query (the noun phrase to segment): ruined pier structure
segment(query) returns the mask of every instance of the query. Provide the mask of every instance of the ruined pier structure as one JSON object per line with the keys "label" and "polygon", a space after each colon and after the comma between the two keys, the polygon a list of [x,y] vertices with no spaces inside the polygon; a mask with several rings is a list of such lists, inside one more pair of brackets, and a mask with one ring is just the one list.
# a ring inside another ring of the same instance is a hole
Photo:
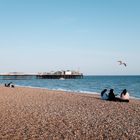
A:
{"label": "ruined pier structure", "polygon": [[24,80],[28,79],[26,80],[31,79],[75,79],[79,78],[77,79],[81,78],[79,79],[83,78],[83,74],[77,71],[65,70],[67,71],[61,70],[63,71],[58,71],[54,72],[54,71],[49,72],[45,72],[31,73],[26,74],[28,73],[17,72],[3,73],[0,74],[0,79],[3,80],[20,80],[24,79]]}

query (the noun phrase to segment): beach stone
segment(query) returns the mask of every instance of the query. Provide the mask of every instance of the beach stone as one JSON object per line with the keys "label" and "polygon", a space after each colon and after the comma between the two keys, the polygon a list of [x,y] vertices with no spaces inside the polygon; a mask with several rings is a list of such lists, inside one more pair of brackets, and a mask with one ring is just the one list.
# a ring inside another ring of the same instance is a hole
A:
{"label": "beach stone", "polygon": [[98,95],[88,94],[73,93],[60,91],[53,91],[44,89],[40,89],[23,87],[16,87],[12,89],[0,86],[0,139],[5,140],[68,140],[126,140],[140,140],[140,101],[138,100],[131,99],[129,103],[106,101],[101,100]]}

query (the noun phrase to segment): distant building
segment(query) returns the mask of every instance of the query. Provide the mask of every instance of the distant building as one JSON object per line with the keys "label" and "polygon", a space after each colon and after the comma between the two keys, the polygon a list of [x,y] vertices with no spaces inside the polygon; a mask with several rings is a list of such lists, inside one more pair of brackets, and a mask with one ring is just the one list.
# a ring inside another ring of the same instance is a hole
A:
{"label": "distant building", "polygon": [[68,70],[66,72],[65,70],[65,75],[72,75],[72,71]]}

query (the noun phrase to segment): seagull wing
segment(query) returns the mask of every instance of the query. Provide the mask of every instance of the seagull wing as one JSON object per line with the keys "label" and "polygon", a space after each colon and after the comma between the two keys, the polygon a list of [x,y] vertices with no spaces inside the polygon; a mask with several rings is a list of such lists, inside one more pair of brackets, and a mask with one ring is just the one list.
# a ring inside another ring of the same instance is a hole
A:
{"label": "seagull wing", "polygon": [[120,66],[122,63],[122,61],[116,61],[119,62]]}
{"label": "seagull wing", "polygon": [[128,65],[125,63],[122,64],[126,67]]}

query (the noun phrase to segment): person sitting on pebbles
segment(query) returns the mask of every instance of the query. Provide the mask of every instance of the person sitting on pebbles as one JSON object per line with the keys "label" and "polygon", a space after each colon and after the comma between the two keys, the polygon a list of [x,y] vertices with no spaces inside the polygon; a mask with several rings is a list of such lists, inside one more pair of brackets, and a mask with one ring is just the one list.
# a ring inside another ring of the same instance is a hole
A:
{"label": "person sitting on pebbles", "polygon": [[13,83],[11,82],[7,84],[5,82],[5,87],[11,87],[9,86]]}
{"label": "person sitting on pebbles", "polygon": [[111,101],[115,101],[116,100],[114,92],[114,89],[110,89],[110,92],[108,94],[108,100]]}
{"label": "person sitting on pebbles", "polygon": [[10,87],[13,88],[15,87],[14,84],[11,84]]}
{"label": "person sitting on pebbles", "polygon": [[11,81],[10,83],[6,84],[5,83],[5,87],[9,87],[14,88],[15,87],[14,84],[13,85]]}
{"label": "person sitting on pebbles", "polygon": [[107,89],[104,89],[101,93],[101,99],[104,100],[108,100],[108,94],[106,93],[107,91]]}
{"label": "person sitting on pebbles", "polygon": [[120,97],[121,101],[124,101],[129,102],[129,94],[126,89],[124,89],[121,94]]}

